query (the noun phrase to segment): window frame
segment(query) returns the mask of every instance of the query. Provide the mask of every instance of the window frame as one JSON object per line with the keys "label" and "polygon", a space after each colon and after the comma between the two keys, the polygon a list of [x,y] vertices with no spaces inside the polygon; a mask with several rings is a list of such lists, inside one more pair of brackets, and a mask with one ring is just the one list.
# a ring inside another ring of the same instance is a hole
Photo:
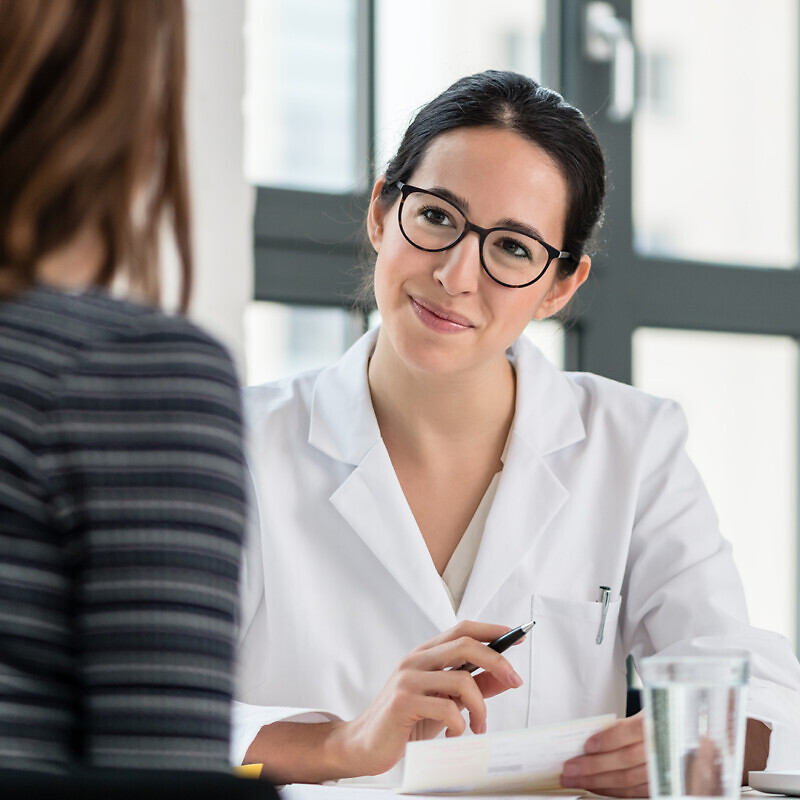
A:
{"label": "window frame", "polygon": [[[591,372],[631,384],[633,333],[641,327],[788,336],[800,343],[800,269],[764,269],[648,256],[635,252],[632,210],[632,122],[609,120],[604,111],[609,85],[609,66],[588,61],[583,53],[585,8],[588,0],[547,0],[543,58],[544,82],[558,89],[589,118],[604,147],[614,188],[609,194],[605,221],[590,278],[582,289],[565,327],[565,369]],[[290,304],[345,307],[353,316],[354,332],[367,329],[369,309],[356,309],[353,297],[363,278],[360,268],[370,257],[363,226],[369,199],[368,191],[338,194],[258,187],[254,223],[255,278],[254,299]],[[375,0],[356,0],[358,25],[357,48],[357,162],[363,164],[367,187],[371,187],[375,176]],[[800,649],[800,545],[797,549],[796,641]],[[620,18],[631,21],[632,0],[608,0]],[[796,492],[798,528],[795,539],[800,543],[800,475]],[[304,223],[314,219],[313,235]]]}
{"label": "window frame", "polygon": [[[587,115],[606,152],[613,188],[609,195],[601,240],[602,248],[593,260],[592,276],[583,289],[582,308],[573,328],[573,367],[631,384],[633,333],[641,327],[785,336],[793,338],[800,345],[800,264],[786,270],[663,258],[637,253],[634,247],[632,179],[633,126],[631,120],[611,122],[604,109],[610,78],[610,66],[588,61],[583,52],[583,25],[587,0],[562,0],[558,10],[562,32],[561,92]],[[800,651],[800,545],[796,556],[795,640]],[[632,22],[633,0],[610,0],[619,18]],[[800,543],[800,469],[796,494],[798,529],[794,540]],[[800,454],[800,435],[795,445]]]}

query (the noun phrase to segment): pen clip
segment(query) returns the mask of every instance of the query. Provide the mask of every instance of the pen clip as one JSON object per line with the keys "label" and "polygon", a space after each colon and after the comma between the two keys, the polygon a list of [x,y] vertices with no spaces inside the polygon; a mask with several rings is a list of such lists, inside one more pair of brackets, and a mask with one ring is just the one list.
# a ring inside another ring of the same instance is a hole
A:
{"label": "pen clip", "polygon": [[611,591],[610,587],[601,585],[599,588],[599,595],[598,602],[602,604],[601,613],[601,618],[596,640],[596,644],[602,644],[604,636],[604,630],[610,601]]}

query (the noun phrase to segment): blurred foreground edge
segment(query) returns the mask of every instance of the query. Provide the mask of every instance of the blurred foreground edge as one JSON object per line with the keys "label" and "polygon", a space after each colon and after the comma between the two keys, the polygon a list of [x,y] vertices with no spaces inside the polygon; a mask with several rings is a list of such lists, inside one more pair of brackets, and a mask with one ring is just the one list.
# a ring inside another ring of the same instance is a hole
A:
{"label": "blurred foreground edge", "polygon": [[33,800],[42,796],[52,800],[157,800],[179,800],[278,800],[278,793],[267,779],[255,779],[217,772],[152,770],[102,770],[78,771],[60,774],[14,770],[0,770],[0,799],[5,800]]}

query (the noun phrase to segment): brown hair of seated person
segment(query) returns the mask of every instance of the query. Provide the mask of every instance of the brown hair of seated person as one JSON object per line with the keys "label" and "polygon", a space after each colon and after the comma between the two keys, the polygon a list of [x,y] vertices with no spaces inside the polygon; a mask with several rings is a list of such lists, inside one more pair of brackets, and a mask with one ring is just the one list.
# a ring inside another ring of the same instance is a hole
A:
{"label": "brown hair of seated person", "polygon": [[190,291],[192,259],[189,226],[189,208],[184,126],[185,18],[181,0],[0,0],[0,249],[0,297],[13,295],[34,283],[43,260],[91,234],[101,258],[90,282],[105,287],[123,276],[132,294],[155,304],[160,300],[158,253],[161,224],[165,218],[171,223],[181,268],[180,309],[186,310]]}

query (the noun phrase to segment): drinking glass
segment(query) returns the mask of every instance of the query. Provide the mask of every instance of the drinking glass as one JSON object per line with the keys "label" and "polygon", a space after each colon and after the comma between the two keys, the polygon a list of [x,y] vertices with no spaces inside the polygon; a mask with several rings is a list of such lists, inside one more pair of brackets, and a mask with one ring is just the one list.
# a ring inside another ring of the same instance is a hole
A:
{"label": "drinking glass", "polygon": [[746,695],[749,676],[749,658],[742,655],[669,657],[659,656],[643,659],[640,672],[644,688],[645,733],[650,797],[718,797],[739,798],[743,763]]}

